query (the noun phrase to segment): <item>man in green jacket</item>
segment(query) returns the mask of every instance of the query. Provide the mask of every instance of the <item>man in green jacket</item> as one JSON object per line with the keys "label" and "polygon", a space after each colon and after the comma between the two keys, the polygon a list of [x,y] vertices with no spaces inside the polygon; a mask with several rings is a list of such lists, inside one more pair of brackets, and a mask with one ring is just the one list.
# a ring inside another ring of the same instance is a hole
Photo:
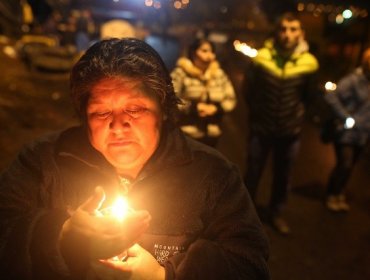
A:
{"label": "man in green jacket", "polygon": [[315,57],[308,52],[308,45],[305,40],[300,20],[294,14],[288,13],[281,16],[278,22],[274,38],[267,40],[264,47],[258,50],[258,55],[253,58],[250,71],[246,75],[247,94],[246,98],[249,109],[250,134],[248,148],[247,171],[245,175],[246,186],[254,198],[268,156],[271,151],[273,158],[273,177],[271,197],[269,205],[269,220],[274,228],[283,234],[288,234],[290,229],[287,223],[281,216],[282,208],[286,200],[293,161],[296,157],[300,145],[299,137],[302,127],[306,103],[313,95],[315,83],[314,74],[318,68],[318,63]]}

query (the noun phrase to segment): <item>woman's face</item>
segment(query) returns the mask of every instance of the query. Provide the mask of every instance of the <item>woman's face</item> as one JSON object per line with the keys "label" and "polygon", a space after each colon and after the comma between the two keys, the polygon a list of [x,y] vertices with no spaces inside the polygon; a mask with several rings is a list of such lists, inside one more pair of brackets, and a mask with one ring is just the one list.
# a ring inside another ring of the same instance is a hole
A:
{"label": "woman's face", "polygon": [[212,49],[212,46],[208,43],[206,42],[202,44],[201,45],[196,51],[195,54],[196,58],[203,62],[204,63],[210,63],[215,59],[215,55]]}
{"label": "woman's face", "polygon": [[159,103],[154,98],[150,97],[143,91],[141,82],[133,80],[121,78],[102,79],[92,89],[91,94],[87,106],[87,121],[90,141],[93,147],[101,153],[116,169],[119,174],[135,177],[154,152],[159,144],[162,121],[162,114]]}

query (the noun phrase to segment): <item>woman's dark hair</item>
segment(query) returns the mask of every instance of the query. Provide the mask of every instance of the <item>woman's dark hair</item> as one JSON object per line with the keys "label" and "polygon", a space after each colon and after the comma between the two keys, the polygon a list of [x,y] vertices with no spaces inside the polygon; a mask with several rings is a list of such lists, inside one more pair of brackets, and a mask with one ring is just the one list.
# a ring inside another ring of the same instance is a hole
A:
{"label": "woman's dark hair", "polygon": [[111,39],[99,41],[89,48],[74,66],[71,71],[70,80],[71,98],[77,113],[82,120],[86,122],[86,109],[88,100],[92,89],[97,83],[103,79],[120,77],[134,79],[142,82],[146,93],[154,97],[159,101],[162,111],[166,117],[166,122],[172,124],[176,123],[178,112],[178,105],[180,101],[175,94],[172,83],[171,77],[163,61],[157,52],[153,48],[143,41],[131,38],[123,39]]}
{"label": "woman's dark hair", "polygon": [[210,41],[206,39],[202,38],[198,38],[200,39],[196,39],[189,45],[188,50],[188,58],[193,61],[194,61],[195,54],[198,48],[205,43],[208,43],[211,47],[212,51],[215,52],[215,48],[214,44]]}

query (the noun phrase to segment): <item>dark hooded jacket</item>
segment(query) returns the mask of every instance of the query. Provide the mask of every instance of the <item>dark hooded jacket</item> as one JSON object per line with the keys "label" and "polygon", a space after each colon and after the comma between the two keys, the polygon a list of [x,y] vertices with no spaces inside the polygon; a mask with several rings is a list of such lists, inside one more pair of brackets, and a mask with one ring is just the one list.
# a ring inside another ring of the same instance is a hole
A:
{"label": "dark hooded jacket", "polygon": [[[166,128],[158,148],[131,186],[128,198],[133,209],[147,209],[152,217],[150,227],[138,243],[152,254],[166,269],[166,279],[203,279],[223,280],[270,279],[266,262],[268,251],[268,244],[258,217],[236,167],[216,151],[187,138],[177,129],[170,130]],[[3,279],[86,279],[87,263],[86,250],[82,249],[86,240],[79,240],[62,258],[56,247],[58,235],[71,210],[75,209],[90,196],[97,185],[103,186],[106,193],[106,202],[108,206],[121,190],[117,176],[112,166],[90,144],[84,128],[75,127],[39,140],[23,149],[14,163],[2,173],[0,181],[0,271]]]}
{"label": "dark hooded jacket", "polygon": [[277,50],[273,40],[268,40],[263,48],[258,50],[258,55],[252,59],[251,67],[249,67],[246,76],[245,90],[247,93],[247,103],[250,113],[251,128],[252,132],[260,135],[278,137],[295,136],[299,134],[302,128],[305,112],[305,106],[313,100],[318,95],[317,83],[315,74],[319,66],[317,60],[312,54],[308,52],[308,44],[304,41],[300,42],[291,56],[287,58],[282,57]]}

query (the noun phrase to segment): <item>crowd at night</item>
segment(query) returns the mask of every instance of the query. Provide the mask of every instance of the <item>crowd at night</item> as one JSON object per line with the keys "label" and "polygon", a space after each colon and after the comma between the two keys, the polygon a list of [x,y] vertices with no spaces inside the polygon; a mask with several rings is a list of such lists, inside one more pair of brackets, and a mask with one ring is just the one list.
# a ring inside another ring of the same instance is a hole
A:
{"label": "crowd at night", "polygon": [[206,279],[320,279],[369,279],[370,210],[370,6],[367,1],[321,0],[302,1],[296,0],[215,0],[211,1],[181,0],[5,0],[0,3],[0,143],[0,269],[1,279],[133,279],[137,280]]}

